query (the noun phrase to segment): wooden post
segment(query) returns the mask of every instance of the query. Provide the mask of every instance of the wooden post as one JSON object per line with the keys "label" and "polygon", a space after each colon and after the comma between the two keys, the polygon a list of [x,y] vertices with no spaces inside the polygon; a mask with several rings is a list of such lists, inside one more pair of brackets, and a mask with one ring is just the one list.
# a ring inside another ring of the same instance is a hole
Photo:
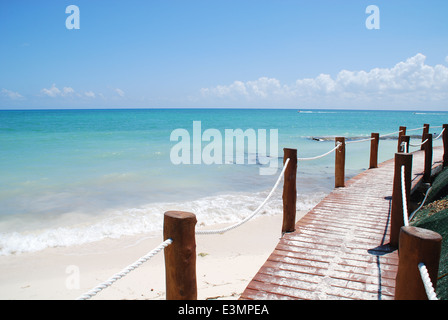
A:
{"label": "wooden post", "polygon": [[335,140],[335,145],[337,145],[339,141],[342,145],[335,151],[335,188],[342,187],[346,186],[345,185],[345,137],[336,137]]}
{"label": "wooden post", "polygon": [[[399,137],[398,148],[398,152],[409,153],[409,150],[410,136],[402,135]],[[405,147],[403,146],[402,145],[403,142],[407,144],[406,145]]]}
{"label": "wooden post", "polygon": [[405,136],[406,134],[406,127],[404,126],[400,126],[399,128],[398,141],[397,152],[400,152],[401,148],[401,143],[400,138],[401,136]]}
{"label": "wooden post", "polygon": [[426,300],[428,299],[421,277],[418,267],[418,263],[424,263],[427,269],[434,288],[436,288],[442,241],[440,234],[430,230],[409,226],[401,228],[399,244],[399,264],[396,278],[395,297],[396,300]]}
{"label": "wooden post", "polygon": [[404,225],[403,210],[403,205],[401,185],[401,166],[404,165],[405,167],[406,192],[407,206],[409,209],[409,206],[412,169],[412,154],[404,153],[396,153],[395,156],[394,181],[393,184],[391,216],[390,245],[393,247],[398,247],[400,228]]}
{"label": "wooden post", "polygon": [[443,167],[444,167],[448,166],[448,124],[443,124],[443,129],[445,129],[443,133],[442,140],[443,138],[443,146],[444,150],[443,159]]}
{"label": "wooden post", "polygon": [[[429,126],[431,125],[427,124],[424,124],[423,129],[422,138],[422,142],[427,139],[425,139],[425,134],[428,134],[429,132]],[[424,145],[422,145],[421,148],[421,150],[424,150]]]}
{"label": "wooden post", "polygon": [[296,185],[297,159],[297,149],[284,148],[284,154],[283,165],[289,157],[290,160],[284,174],[283,201],[283,214],[282,233],[291,232],[295,231],[296,207],[297,196]]}
{"label": "wooden post", "polygon": [[166,300],[197,300],[196,261],[196,252],[195,233],[196,217],[193,213],[177,211],[169,211],[164,214],[164,240],[172,239],[173,243],[164,249],[165,255],[166,289]]}
{"label": "wooden post", "polygon": [[425,153],[425,160],[424,169],[423,182],[427,183],[431,182],[431,174],[432,166],[433,154],[433,150],[432,135],[428,133],[424,136],[426,141],[427,138],[428,140],[423,145]]}
{"label": "wooden post", "polygon": [[371,138],[374,138],[371,140],[370,159],[370,164],[369,168],[377,168],[378,166],[378,159],[379,139],[379,133],[371,133]]}

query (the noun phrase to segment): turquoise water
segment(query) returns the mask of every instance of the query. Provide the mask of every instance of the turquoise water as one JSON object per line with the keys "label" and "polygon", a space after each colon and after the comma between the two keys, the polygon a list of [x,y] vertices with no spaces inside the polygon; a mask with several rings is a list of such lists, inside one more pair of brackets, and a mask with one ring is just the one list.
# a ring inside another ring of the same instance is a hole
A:
{"label": "turquoise water", "polygon": [[[236,159],[218,164],[173,164],[169,154],[178,141],[170,141],[170,135],[176,129],[186,129],[193,137],[193,121],[200,121],[202,130],[216,129],[224,138],[226,129],[252,129],[258,134],[260,129],[273,129],[278,130],[278,156],[275,160],[280,168],[284,148],[298,148],[298,157],[313,157],[333,149],[335,136],[344,136],[351,140],[369,137],[371,132],[385,134],[397,131],[401,124],[409,129],[420,128],[427,122],[433,127],[440,126],[448,121],[448,112],[351,111],[327,110],[294,110],[176,109],[133,110],[68,110],[0,111],[0,255],[38,250],[54,246],[64,246],[100,240],[106,237],[117,237],[161,230],[164,211],[170,210],[185,210],[197,213],[199,226],[238,221],[252,212],[263,200],[277,179],[280,169],[274,175],[260,175],[260,164],[249,164],[249,159],[260,156],[245,149],[243,163],[238,165]],[[318,160],[298,162],[298,209],[308,210],[333,189],[334,154]],[[349,178],[368,167],[370,142],[347,145],[346,173]],[[380,141],[380,162],[392,158],[398,141],[393,136]],[[264,214],[276,214],[281,212],[281,187],[266,207]],[[411,143],[418,143],[421,130],[409,132]],[[431,128],[430,133],[439,133],[441,128]],[[202,141],[202,149],[210,142]],[[434,145],[443,144],[440,138]]]}

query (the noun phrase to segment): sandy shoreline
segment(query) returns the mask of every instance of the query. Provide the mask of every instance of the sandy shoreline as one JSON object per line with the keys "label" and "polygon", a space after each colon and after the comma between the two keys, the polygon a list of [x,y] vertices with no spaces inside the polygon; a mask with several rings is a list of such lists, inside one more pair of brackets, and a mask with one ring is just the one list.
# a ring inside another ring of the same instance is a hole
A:
{"label": "sandy shoreline", "polygon": [[[135,236],[116,239],[109,239],[80,246],[52,248],[37,252],[0,257],[0,300],[24,300],[41,299],[45,300],[62,299],[73,300],[97,285],[103,282],[159,245],[162,241],[162,233],[144,236]],[[239,227],[221,235],[196,235],[198,299],[237,299],[275,247],[280,237],[282,219],[281,215],[272,216],[260,215]],[[165,299],[165,285],[164,256],[161,252],[141,266],[96,295],[92,300],[118,299]],[[298,220],[307,212],[297,212]],[[213,229],[220,226],[215,226],[208,229]]]}

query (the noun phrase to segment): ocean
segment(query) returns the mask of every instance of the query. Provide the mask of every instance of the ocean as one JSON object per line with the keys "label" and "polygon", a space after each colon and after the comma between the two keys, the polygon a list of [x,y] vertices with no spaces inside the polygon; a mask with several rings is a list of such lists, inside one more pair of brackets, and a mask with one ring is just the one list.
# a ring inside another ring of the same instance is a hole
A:
{"label": "ocean", "polygon": [[[197,228],[224,223],[233,223],[245,218],[264,200],[277,179],[282,167],[283,148],[297,148],[299,158],[315,157],[334,148],[334,137],[343,136],[350,140],[369,138],[372,131],[384,135],[398,131],[399,126],[407,126],[413,144],[420,143],[423,123],[430,123],[430,133],[440,134],[442,124],[448,122],[448,112],[320,110],[242,109],[116,109],[108,110],[0,110],[0,256],[42,250],[49,247],[70,246],[129,235],[145,235],[163,230],[163,212],[170,210],[190,211],[197,215],[198,223]],[[297,178],[298,210],[309,210],[334,188],[334,153],[314,161],[299,161]],[[370,141],[346,145],[346,173],[347,179],[368,168],[369,163]],[[232,157],[225,158],[228,143],[224,132],[238,129],[254,133],[258,149],[246,144],[241,150],[236,145]],[[393,157],[397,147],[397,133],[380,140],[379,162]],[[281,185],[260,214],[273,215],[282,213]],[[271,174],[260,174],[260,169],[268,164],[277,169]],[[172,139],[173,132],[189,133],[189,139]],[[219,161],[211,162],[200,157],[205,151]],[[180,155],[187,161],[180,163],[172,158]],[[194,123],[200,123],[199,135],[195,134]],[[214,133],[213,139],[205,137],[205,132]],[[264,141],[266,153],[259,151]],[[442,146],[442,138],[433,144]],[[215,148],[209,153],[212,142]]]}

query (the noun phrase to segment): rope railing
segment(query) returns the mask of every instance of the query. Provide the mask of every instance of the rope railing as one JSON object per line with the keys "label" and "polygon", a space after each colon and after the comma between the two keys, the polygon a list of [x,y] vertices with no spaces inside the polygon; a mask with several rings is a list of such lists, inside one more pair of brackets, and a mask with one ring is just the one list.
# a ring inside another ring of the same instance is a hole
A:
{"label": "rope railing", "polygon": [[401,187],[402,197],[403,211],[403,215],[404,225],[407,226],[409,225],[409,221],[407,203],[406,190],[405,171],[405,167],[403,164],[401,167]]}
{"label": "rope railing", "polygon": [[[409,136],[400,136],[398,152],[395,156],[395,171],[391,209],[391,220],[390,243],[392,247],[399,248],[399,263],[396,280],[395,300],[420,299],[438,300],[435,289],[437,276],[442,238],[437,232],[409,225],[415,215],[424,205],[432,188],[429,184],[423,199],[417,209],[409,213],[408,202],[412,193],[410,189],[412,174],[412,162],[413,154],[406,150],[409,146],[420,147],[425,152],[423,182],[430,182],[432,167],[432,146],[433,136],[427,132],[430,125],[425,125],[421,143],[413,144],[409,143]],[[444,130],[436,138],[444,137],[444,156],[447,152]],[[419,130],[423,128],[409,129],[409,131]]]}
{"label": "rope railing", "polygon": [[[417,211],[422,207],[426,200],[426,198],[431,188],[428,189],[424,199],[418,209],[416,209],[408,218],[407,203],[405,188],[405,166],[401,166],[401,180],[402,184],[401,187],[402,191],[403,207],[403,217],[405,226],[409,226],[409,222]],[[438,300],[426,267],[423,263],[419,263],[418,266],[424,287],[429,300]]]}
{"label": "rope railing", "polygon": [[439,135],[440,136],[438,136],[432,140],[437,140],[441,137],[445,130],[445,128],[443,128],[443,129]]}
{"label": "rope railing", "polygon": [[77,300],[87,300],[91,298],[97,294],[101,291],[107,288],[112,285],[112,284],[126,275],[137,268],[145,262],[149,260],[154,256],[172,243],[172,239],[168,239],[163,242],[157,247],[136,261],[132,264],[128,266],[118,273],[108,279],[104,282],[98,285],[84,294],[80,296]]}
{"label": "rope railing", "polygon": [[341,142],[338,142],[336,146],[332,149],[324,154],[313,157],[305,158],[297,158],[298,161],[307,161],[314,160],[325,157],[326,156],[330,154],[339,148],[342,144]]}
{"label": "rope railing", "polygon": [[438,300],[437,296],[434,290],[433,284],[432,283],[427,269],[424,263],[420,262],[418,265],[418,267],[427,296],[429,300]]}
{"label": "rope railing", "polygon": [[[357,140],[353,140],[345,142],[345,144],[350,144],[364,142],[371,141],[375,139],[376,138],[372,137],[370,138],[361,139]],[[333,149],[323,155],[315,157],[309,158],[300,158],[297,160],[312,160],[320,158],[329,154],[336,149],[337,148]],[[393,135],[398,133],[403,132],[403,130],[399,130],[401,131],[398,131],[382,135],[379,137],[385,137]],[[419,128],[415,129],[411,129],[408,131],[419,130],[423,128]]]}
{"label": "rope railing", "polygon": [[382,135],[379,137],[384,137],[393,135],[399,133],[403,132],[403,130],[399,130],[399,131],[394,132]]}
{"label": "rope railing", "polygon": [[[429,139],[425,139],[424,141],[420,143],[414,144],[409,143],[409,146],[416,147],[420,147],[425,144],[428,140]],[[445,129],[444,127],[443,129],[437,137],[433,139],[433,141],[437,140],[441,138]],[[415,129],[409,129],[411,130],[407,130],[410,131],[417,130]],[[419,128],[417,129],[422,129],[420,128]],[[435,128],[434,126],[433,128]]]}
{"label": "rope railing", "polygon": [[[347,141],[346,144],[348,144],[364,142],[370,141],[376,139],[371,137],[371,138],[360,139],[358,140]],[[399,130],[401,131],[398,131],[382,135],[379,136],[381,137],[385,137],[393,135],[398,133],[403,132],[403,130]],[[408,131],[418,130],[422,128],[418,128],[416,129],[411,129]]]}
{"label": "rope railing", "polygon": [[424,129],[426,127],[419,127],[421,128],[407,129],[407,131],[415,131]]}
{"label": "rope railing", "polygon": [[[350,144],[354,143],[365,142],[370,141],[375,139],[373,138],[364,138],[366,139],[361,139],[357,140],[347,141],[346,144]],[[336,149],[332,149],[334,150],[331,150],[327,153],[321,156],[314,157],[310,158],[299,158],[299,160],[313,160],[324,156],[330,153]],[[386,137],[404,132],[404,130],[401,130],[393,132],[386,134],[380,135],[380,137]],[[408,129],[407,128],[408,133],[410,131],[415,131],[424,129],[424,127],[418,127],[420,128]],[[436,140],[439,139],[442,135],[445,128],[444,128],[439,135],[435,138],[432,140]],[[415,147],[423,145],[426,141],[426,140],[421,143],[416,145],[410,144],[408,145]],[[434,126],[431,128],[441,128],[444,126]]]}
{"label": "rope railing", "polygon": [[[366,138],[364,139],[354,140],[345,142],[345,144],[350,144],[364,142],[370,141],[376,139],[374,138]],[[336,148],[320,156],[308,158],[298,158],[298,160],[304,160],[302,161],[308,160],[312,160],[320,158],[325,156],[329,154],[336,149]],[[393,132],[386,134],[380,135],[380,137],[385,137],[404,132],[404,130],[401,130]],[[426,140],[419,144],[409,144],[409,146],[418,147],[424,144],[428,140]],[[408,131],[415,131],[424,129],[424,127],[418,127],[420,128],[408,129],[406,130]],[[439,139],[442,135],[445,128],[444,128],[437,138],[433,138],[435,140]],[[431,128],[440,128],[444,126],[442,126],[434,126]]]}
{"label": "rope railing", "polygon": [[290,159],[288,158],[285,162],[284,166],[275,184],[268,195],[265,199],[253,213],[241,221],[235,224],[228,227],[215,230],[200,230],[196,231],[196,234],[208,235],[213,234],[221,234],[238,227],[245,223],[251,219],[260,212],[260,211],[271,197],[277,188],[284,174]]}
{"label": "rope railing", "polygon": [[432,188],[432,185],[431,187],[427,189],[425,196],[421,203],[419,207],[412,212],[409,216],[409,221],[411,221],[416,213],[423,207],[426,201],[428,195]]}
{"label": "rope railing", "polygon": [[365,138],[367,139],[363,139],[357,140],[347,141],[346,144],[358,143],[363,142],[374,140],[376,138]]}
{"label": "rope railing", "polygon": [[428,141],[428,139],[426,139],[422,142],[417,144],[413,144],[409,143],[409,146],[416,147],[420,147]]}

